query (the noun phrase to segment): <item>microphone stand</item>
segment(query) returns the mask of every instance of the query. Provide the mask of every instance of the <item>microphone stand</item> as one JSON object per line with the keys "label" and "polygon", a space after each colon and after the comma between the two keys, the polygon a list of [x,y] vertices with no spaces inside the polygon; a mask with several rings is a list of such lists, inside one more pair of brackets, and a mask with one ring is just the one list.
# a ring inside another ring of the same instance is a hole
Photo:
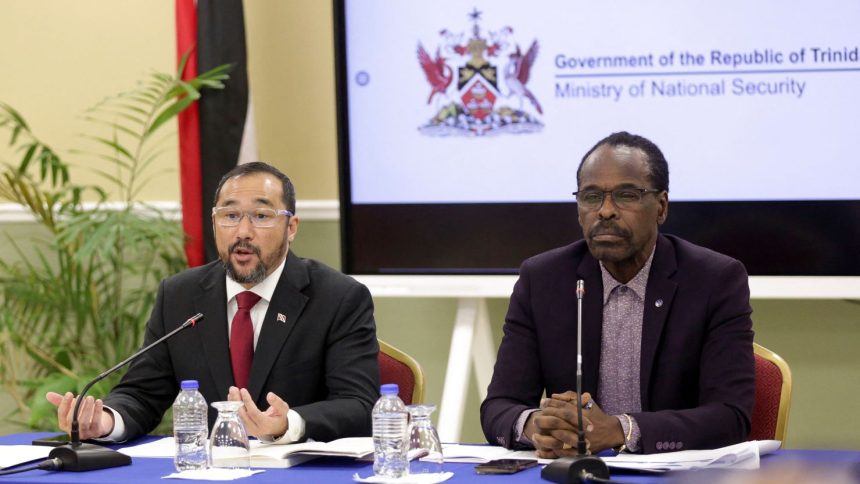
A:
{"label": "microphone stand", "polygon": [[93,444],[81,442],[79,432],[79,412],[80,406],[90,388],[97,383],[167,339],[190,326],[194,326],[205,317],[201,313],[197,313],[175,329],[144,348],[138,351],[113,367],[99,375],[85,386],[78,397],[74,407],[71,425],[71,439],[69,443],[55,448],[49,453],[49,458],[58,458],[60,462],[59,470],[79,472],[127,465],[131,465],[131,457],[108,448]]}
{"label": "microphone stand", "polygon": [[608,468],[603,460],[598,457],[587,455],[587,446],[583,424],[582,409],[582,390],[581,386],[582,372],[582,302],[585,290],[583,280],[578,280],[576,286],[577,308],[577,358],[576,381],[578,430],[577,453],[576,457],[565,457],[557,459],[545,467],[541,473],[541,478],[555,482],[565,484],[577,484],[591,480],[608,479],[610,475]]}

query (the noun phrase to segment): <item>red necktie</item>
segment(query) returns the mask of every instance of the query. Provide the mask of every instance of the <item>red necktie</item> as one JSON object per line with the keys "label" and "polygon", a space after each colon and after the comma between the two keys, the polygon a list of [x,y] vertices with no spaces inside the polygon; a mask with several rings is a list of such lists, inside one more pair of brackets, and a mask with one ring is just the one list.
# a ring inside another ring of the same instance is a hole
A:
{"label": "red necktie", "polygon": [[232,321],[230,345],[231,360],[235,385],[239,388],[247,388],[250,370],[253,361],[254,345],[254,332],[250,314],[251,309],[262,297],[250,291],[245,291],[236,295],[238,310]]}

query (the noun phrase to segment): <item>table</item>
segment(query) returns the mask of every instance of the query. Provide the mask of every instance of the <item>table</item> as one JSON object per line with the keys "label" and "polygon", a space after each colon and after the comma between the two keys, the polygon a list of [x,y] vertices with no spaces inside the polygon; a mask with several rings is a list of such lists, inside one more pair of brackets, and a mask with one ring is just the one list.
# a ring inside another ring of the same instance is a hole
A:
{"label": "table", "polygon": [[[127,466],[81,473],[36,470],[14,475],[0,477],[1,482],[30,483],[44,483],[131,484],[160,482],[164,484],[190,482],[181,480],[163,480],[159,478],[174,472],[173,460],[160,458],[134,458],[131,466]],[[290,469],[268,469],[264,472],[235,482],[246,483],[310,484],[329,483],[351,483],[354,472],[366,477],[372,473],[372,465],[334,458],[320,458]],[[860,482],[860,451],[818,450],[781,450],[762,458],[762,468],[765,472],[794,464],[807,471],[818,465],[823,469],[854,472],[855,482]],[[473,464],[444,463],[444,470],[453,472],[455,476],[445,483],[498,484],[511,484],[549,482],[540,479],[540,466],[512,475],[478,475],[473,472]],[[700,472],[681,476],[655,475],[641,475],[612,471],[612,479],[627,483],[649,483],[686,482],[685,476],[704,477]],[[51,433],[23,433],[0,437],[0,444],[28,444],[33,438],[47,436]]]}

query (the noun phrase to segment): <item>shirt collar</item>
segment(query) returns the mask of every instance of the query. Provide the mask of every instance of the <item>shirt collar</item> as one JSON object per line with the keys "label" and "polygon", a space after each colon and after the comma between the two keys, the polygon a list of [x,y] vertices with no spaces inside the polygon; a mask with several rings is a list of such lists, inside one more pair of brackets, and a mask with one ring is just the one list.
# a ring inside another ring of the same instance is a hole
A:
{"label": "shirt collar", "polygon": [[605,267],[602,261],[599,262],[602,276],[603,288],[603,302],[604,306],[608,300],[610,295],[615,288],[622,285],[626,286],[634,292],[640,299],[644,300],[645,290],[647,285],[648,277],[655,252],[656,244],[652,248],[651,253],[643,266],[637,274],[626,284],[622,284],[613,277]]}
{"label": "shirt collar", "polygon": [[244,288],[243,286],[232,279],[228,276],[225,276],[226,282],[227,301],[230,302],[239,293],[247,290],[253,292],[258,295],[267,302],[271,301],[273,295],[285,266],[286,256],[277,268],[261,282],[249,289]]}

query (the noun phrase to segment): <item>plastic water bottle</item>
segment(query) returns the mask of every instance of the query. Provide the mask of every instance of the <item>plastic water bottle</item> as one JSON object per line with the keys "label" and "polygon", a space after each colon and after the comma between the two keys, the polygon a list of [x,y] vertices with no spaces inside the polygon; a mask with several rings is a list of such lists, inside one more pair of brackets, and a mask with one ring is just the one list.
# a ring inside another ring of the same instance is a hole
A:
{"label": "plastic water bottle", "polygon": [[177,471],[200,469],[207,469],[209,461],[207,448],[208,438],[208,406],[203,396],[198,390],[199,386],[197,380],[183,380],[181,384],[181,390],[173,404],[173,423],[175,443],[176,444],[174,462]]}
{"label": "plastic water bottle", "polygon": [[409,441],[407,436],[408,422],[408,412],[403,402],[398,396],[399,389],[397,384],[386,384],[381,386],[381,396],[374,406],[372,413],[373,439],[374,445],[374,474],[394,478],[409,474],[407,455]]}

